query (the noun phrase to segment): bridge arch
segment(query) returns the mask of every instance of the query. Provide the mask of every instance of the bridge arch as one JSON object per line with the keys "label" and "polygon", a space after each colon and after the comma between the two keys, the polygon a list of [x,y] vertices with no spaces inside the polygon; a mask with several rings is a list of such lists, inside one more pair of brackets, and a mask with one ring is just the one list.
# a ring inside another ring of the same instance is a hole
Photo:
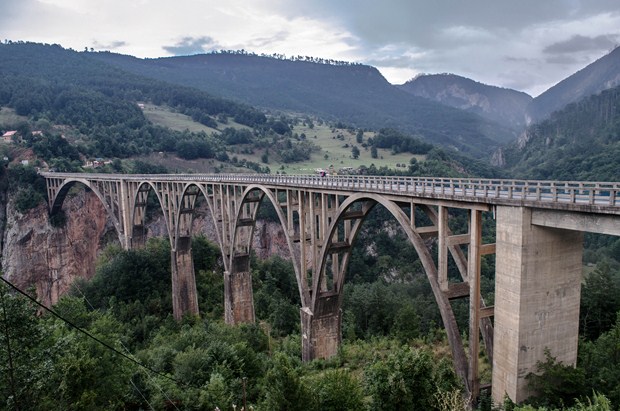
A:
{"label": "bridge arch", "polygon": [[58,189],[55,196],[50,202],[50,215],[53,216],[61,210],[67,195],[74,186],[79,183],[92,191],[101,202],[107,214],[114,226],[120,243],[124,244],[125,242],[121,220],[112,208],[119,209],[118,205],[114,206],[114,201],[110,195],[106,199],[106,194],[86,179],[78,178],[65,179],[62,184]]}
{"label": "bridge arch", "polygon": [[[321,303],[321,298],[325,291],[336,293],[338,302],[334,308],[333,315],[339,315],[343,298],[344,280],[353,245],[364,221],[376,205],[382,205],[395,219],[404,231],[419,257],[430,285],[441,315],[451,349],[456,372],[464,384],[468,385],[468,364],[455,316],[448,299],[438,283],[438,271],[434,259],[419,233],[413,229],[412,216],[408,216],[397,203],[379,194],[357,193],[346,198],[339,208],[336,217],[330,225],[326,241],[321,251],[317,278],[313,281],[312,300],[312,312],[318,312],[326,305]],[[325,290],[320,288],[325,284],[324,278],[326,273],[329,254],[335,244],[335,240],[344,240],[346,247],[342,246],[344,255],[338,267],[339,275],[334,280],[333,290]],[[338,238],[339,225],[347,219],[356,219],[349,232],[344,234],[344,238]],[[357,213],[352,213],[351,209],[359,204],[363,205]]]}
{"label": "bridge arch", "polygon": [[[289,227],[289,222],[275,193],[262,185],[252,184],[245,188],[240,205],[235,216],[235,227],[232,240],[233,247],[238,247],[235,251],[244,251],[249,255],[251,251],[253,232],[255,228],[258,214],[265,198],[271,203],[277,215],[279,222],[283,229],[289,251],[293,264],[301,301],[305,301],[309,300],[309,295],[302,286],[302,274],[300,270],[299,260],[299,256],[295,249],[293,238],[291,234],[292,227]],[[243,207],[256,202],[256,206],[252,211],[249,219],[245,219],[243,213]],[[248,233],[241,234],[241,228],[250,223]],[[257,197],[252,197],[257,195],[260,197],[260,201],[256,201]]]}
{"label": "bridge arch", "polygon": [[[148,199],[151,192],[156,197],[161,211],[165,214],[162,204],[162,200],[156,188],[152,182],[144,181],[138,184],[134,192],[129,205],[130,209],[129,228],[132,231],[128,234],[130,238],[129,248],[142,247],[146,241],[145,235],[146,215],[148,204]],[[170,231],[170,228],[167,220],[165,221],[166,229],[169,235]]]}

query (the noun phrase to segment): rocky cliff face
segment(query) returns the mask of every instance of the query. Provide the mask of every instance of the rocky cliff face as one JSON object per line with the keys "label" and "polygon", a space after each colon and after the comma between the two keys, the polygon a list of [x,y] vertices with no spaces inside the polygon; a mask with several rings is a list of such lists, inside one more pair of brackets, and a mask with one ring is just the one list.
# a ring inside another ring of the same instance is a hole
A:
{"label": "rocky cliff face", "polygon": [[47,305],[55,303],[61,295],[67,292],[71,284],[78,278],[93,278],[97,254],[103,247],[110,234],[114,235],[113,227],[107,223],[105,210],[94,194],[81,193],[66,200],[63,208],[67,217],[66,224],[60,228],[53,228],[49,221],[46,205],[41,205],[23,214],[16,212],[10,197],[7,206],[6,219],[2,255],[2,267],[5,277],[23,290],[34,286],[41,302]]}
{"label": "rocky cliff face", "polygon": [[[108,220],[105,210],[98,198],[91,192],[81,191],[65,200],[63,207],[66,217],[66,222],[61,228],[55,228],[50,224],[46,206],[42,205],[23,214],[16,211],[10,198],[7,203],[5,228],[3,236],[2,261],[3,275],[22,290],[34,286],[39,300],[48,306],[57,302],[60,297],[68,291],[75,280],[79,278],[91,279],[94,275],[97,257],[108,244],[118,243],[118,236],[113,226]],[[259,221],[255,229],[253,247],[260,259],[276,255],[288,258],[289,254],[282,227],[277,223]],[[215,242],[216,238],[212,218],[205,208],[197,210],[193,228],[194,235],[201,234]],[[156,215],[147,226],[147,237],[167,236],[165,223],[162,217]]]}
{"label": "rocky cliff face", "polygon": [[436,101],[440,103],[474,113],[517,131],[523,129],[525,125],[525,110],[533,98],[525,93],[514,90],[491,86],[476,82],[470,79],[452,74],[436,74],[434,75],[421,75],[398,87],[412,94]]}

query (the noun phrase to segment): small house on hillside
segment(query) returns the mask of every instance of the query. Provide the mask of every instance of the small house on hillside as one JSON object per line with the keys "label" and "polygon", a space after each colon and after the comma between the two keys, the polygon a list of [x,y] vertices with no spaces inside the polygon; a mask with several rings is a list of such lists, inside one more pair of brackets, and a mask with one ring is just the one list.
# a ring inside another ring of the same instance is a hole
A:
{"label": "small house on hillside", "polygon": [[11,130],[13,131],[8,131],[3,134],[2,137],[2,141],[6,143],[12,143],[14,142],[14,138],[17,134],[17,131],[15,130]]}

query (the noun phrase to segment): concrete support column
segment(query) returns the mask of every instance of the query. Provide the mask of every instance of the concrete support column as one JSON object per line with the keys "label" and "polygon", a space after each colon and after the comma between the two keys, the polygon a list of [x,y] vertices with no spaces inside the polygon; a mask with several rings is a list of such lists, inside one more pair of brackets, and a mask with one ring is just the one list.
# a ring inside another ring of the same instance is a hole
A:
{"label": "concrete support column", "polygon": [[191,246],[191,238],[184,237],[178,239],[176,250],[171,250],[172,278],[172,290],[173,312],[175,319],[180,320],[184,315],[189,314],[198,315],[199,311],[195,278]]}
{"label": "concrete support column", "polygon": [[254,323],[255,317],[253,300],[252,277],[249,268],[249,256],[237,256],[233,258],[232,269],[233,272],[226,271],[224,274],[224,288],[225,322],[229,324]]}
{"label": "concrete support column", "polygon": [[575,365],[577,356],[580,292],[582,266],[583,236],[581,232],[532,225],[532,210],[524,207],[497,206],[495,318],[492,394],[494,401],[501,402],[506,393],[514,402],[521,402],[532,394],[528,389],[525,377],[536,370],[536,362],[545,360],[546,348],[560,362],[569,365]]}
{"label": "concrete support column", "polygon": [[145,230],[143,226],[135,226],[130,229],[132,234],[130,239],[128,242],[130,249],[137,249],[144,248],[146,241],[146,235]]}
{"label": "concrete support column", "polygon": [[341,313],[338,295],[318,296],[317,307],[314,313],[307,307],[302,307],[300,311],[301,317],[302,349],[302,359],[304,362],[316,359],[326,359],[336,355],[341,344]]}

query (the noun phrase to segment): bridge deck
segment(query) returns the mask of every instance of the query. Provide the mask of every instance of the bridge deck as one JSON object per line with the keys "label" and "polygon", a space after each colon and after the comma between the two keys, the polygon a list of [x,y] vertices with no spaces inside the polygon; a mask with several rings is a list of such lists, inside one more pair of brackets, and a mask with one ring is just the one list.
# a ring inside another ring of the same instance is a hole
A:
{"label": "bridge deck", "polygon": [[399,196],[429,198],[472,203],[524,206],[540,208],[607,214],[620,214],[620,182],[555,181],[539,180],[444,178],[424,177],[343,176],[288,175],[228,174],[149,174],[145,175],[125,174],[91,174],[57,173],[40,173],[47,178],[77,178],[93,180],[112,180],[178,182],[204,182],[242,184],[259,184],[273,187],[304,188],[330,191],[382,193]]}

